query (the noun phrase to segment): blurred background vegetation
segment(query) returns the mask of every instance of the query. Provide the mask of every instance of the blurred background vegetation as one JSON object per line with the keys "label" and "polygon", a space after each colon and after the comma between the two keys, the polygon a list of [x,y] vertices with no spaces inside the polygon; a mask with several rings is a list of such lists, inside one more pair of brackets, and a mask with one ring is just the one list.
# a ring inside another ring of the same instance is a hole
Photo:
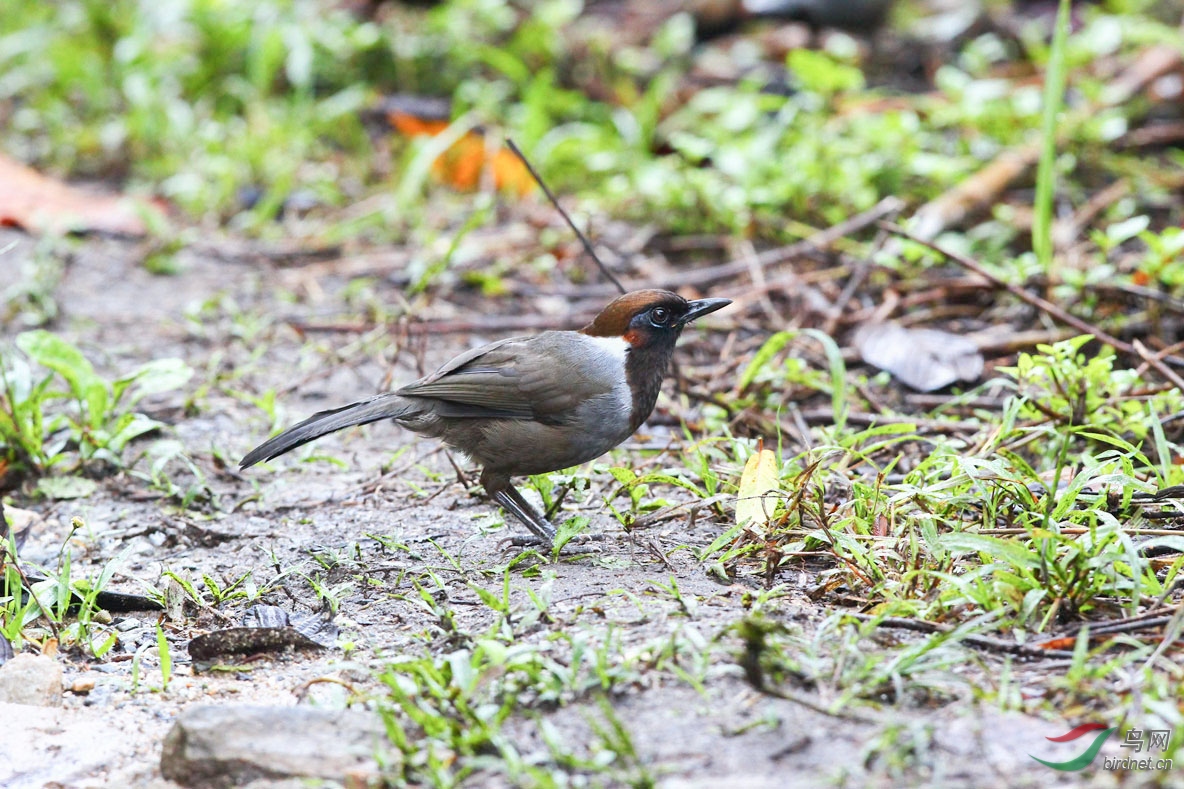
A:
{"label": "blurred background vegetation", "polygon": [[[721,37],[705,21],[704,3],[581,3],[576,0],[464,0],[435,4],[349,4],[315,0],[267,0],[238,4],[219,0],[9,0],[0,7],[0,146],[17,159],[60,176],[124,181],[134,193],[162,197],[199,222],[276,234],[273,218],[283,206],[310,206],[322,222],[313,232],[380,241],[403,241],[423,223],[462,224],[472,209],[423,211],[438,143],[431,136],[401,137],[386,124],[384,108],[393,96],[442,97],[455,131],[479,127],[494,145],[508,134],[523,147],[558,191],[587,200],[587,209],[651,223],[673,233],[722,232],[744,237],[780,239],[802,235],[806,225],[832,224],[893,194],[916,204],[949,190],[996,154],[1033,136],[1040,126],[1042,72],[1047,59],[1053,4],[898,2],[877,40],[835,30],[799,40],[762,20],[739,20]],[[1073,94],[1084,101],[1102,96],[1115,70],[1088,65],[1114,61],[1158,41],[1180,46],[1179,10],[1169,3],[1117,0],[1077,6],[1067,56]],[[1076,171],[1063,194],[1072,201],[1117,171],[1132,180],[1141,203],[1171,209],[1178,178],[1164,176],[1163,160],[1179,167],[1179,152],[1137,157],[1112,148],[1141,108],[1127,104],[1103,108],[1065,130],[1062,169]],[[998,248],[1016,234],[1002,215],[970,236],[972,246]],[[1129,199],[1109,209],[1115,221],[1136,213]],[[992,12],[1009,16],[1006,24],[983,23]]]}

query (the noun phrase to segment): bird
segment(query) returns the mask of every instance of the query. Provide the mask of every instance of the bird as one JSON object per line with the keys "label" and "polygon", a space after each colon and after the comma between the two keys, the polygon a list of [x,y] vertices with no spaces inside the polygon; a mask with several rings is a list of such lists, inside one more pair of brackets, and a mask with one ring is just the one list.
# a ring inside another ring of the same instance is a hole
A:
{"label": "bird", "polygon": [[429,375],[395,390],[338,408],[321,411],[260,444],[241,459],[240,469],[274,458],[315,439],[343,428],[389,419],[407,430],[440,440],[481,465],[480,482],[488,494],[532,533],[516,543],[552,546],[557,529],[512,485],[512,477],[548,473],[590,462],[628,439],[651,414],[677,341],[686,324],[731,304],[728,298],[688,300],[669,290],[647,289],[628,292],[614,299],[587,325],[577,331],[548,331],[532,336],[503,339],[462,353]]}

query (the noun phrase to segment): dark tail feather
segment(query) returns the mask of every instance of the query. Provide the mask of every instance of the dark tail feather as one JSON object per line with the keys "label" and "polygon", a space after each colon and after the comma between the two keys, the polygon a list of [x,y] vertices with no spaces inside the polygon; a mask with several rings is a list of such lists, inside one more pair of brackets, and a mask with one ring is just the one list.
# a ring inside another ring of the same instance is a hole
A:
{"label": "dark tail feather", "polygon": [[244,469],[264,460],[270,460],[289,451],[324,435],[347,427],[366,424],[384,419],[408,415],[421,408],[414,400],[394,394],[383,394],[371,399],[335,409],[319,412],[261,444],[246,455],[238,464]]}

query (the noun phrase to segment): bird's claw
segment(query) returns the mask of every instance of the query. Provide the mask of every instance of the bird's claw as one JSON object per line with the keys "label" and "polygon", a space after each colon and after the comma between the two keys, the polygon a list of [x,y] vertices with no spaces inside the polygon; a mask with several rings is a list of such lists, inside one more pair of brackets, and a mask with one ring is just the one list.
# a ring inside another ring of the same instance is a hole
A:
{"label": "bird's claw", "polygon": [[[514,535],[499,541],[499,549],[504,550],[509,547],[518,548],[534,548],[549,551],[555,546],[552,540],[547,540],[535,535]],[[600,543],[605,539],[605,535],[598,533],[582,533],[573,536],[565,543],[563,547],[584,545],[590,543]]]}

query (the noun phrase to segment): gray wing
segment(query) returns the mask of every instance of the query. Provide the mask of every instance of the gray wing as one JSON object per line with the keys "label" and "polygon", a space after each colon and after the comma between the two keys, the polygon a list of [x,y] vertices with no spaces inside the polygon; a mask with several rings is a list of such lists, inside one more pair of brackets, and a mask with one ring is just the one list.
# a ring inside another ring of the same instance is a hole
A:
{"label": "gray wing", "polygon": [[471,350],[451,360],[434,373],[397,390],[399,395],[430,398],[441,402],[434,410],[442,416],[533,419],[550,424],[558,423],[586,398],[610,391],[612,386],[599,387],[590,381],[586,371],[586,360],[565,358],[564,370],[543,364],[538,360],[564,358],[553,352],[558,333],[545,333],[535,337],[510,338]]}

